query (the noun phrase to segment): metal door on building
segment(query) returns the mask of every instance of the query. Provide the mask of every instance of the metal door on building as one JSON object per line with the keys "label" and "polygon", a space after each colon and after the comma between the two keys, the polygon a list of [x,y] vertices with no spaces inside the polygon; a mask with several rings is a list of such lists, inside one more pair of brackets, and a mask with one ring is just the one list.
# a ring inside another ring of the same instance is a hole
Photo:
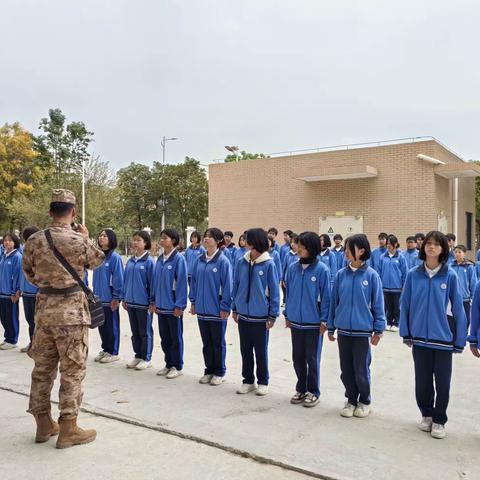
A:
{"label": "metal door on building", "polygon": [[319,218],[319,234],[328,234],[332,240],[333,244],[333,236],[336,234],[341,234],[344,239],[351,235],[359,233],[363,233],[363,216],[323,216]]}

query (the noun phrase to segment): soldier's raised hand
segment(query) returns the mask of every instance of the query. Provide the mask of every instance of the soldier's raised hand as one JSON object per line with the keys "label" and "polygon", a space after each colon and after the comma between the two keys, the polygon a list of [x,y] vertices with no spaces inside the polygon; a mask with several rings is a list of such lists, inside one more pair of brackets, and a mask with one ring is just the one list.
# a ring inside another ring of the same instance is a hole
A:
{"label": "soldier's raised hand", "polygon": [[85,225],[79,224],[78,227],[78,233],[79,233],[86,238],[90,237],[89,236],[89,233],[87,228]]}

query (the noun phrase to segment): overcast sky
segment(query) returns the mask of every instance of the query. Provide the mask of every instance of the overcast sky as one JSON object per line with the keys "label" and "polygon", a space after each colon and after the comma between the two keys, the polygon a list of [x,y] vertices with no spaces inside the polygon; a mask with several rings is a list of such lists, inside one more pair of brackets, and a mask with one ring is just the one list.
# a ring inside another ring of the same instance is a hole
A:
{"label": "overcast sky", "polygon": [[310,0],[0,0],[0,123],[18,121],[33,132],[50,108],[60,107],[69,120],[82,120],[95,134],[94,151],[117,169],[133,161],[149,164],[161,157],[161,136],[180,137],[167,146],[167,161],[178,162],[188,155],[206,163],[225,156],[224,144],[236,145],[248,151],[269,153],[280,151],[432,134],[466,159],[480,159],[479,115],[480,111],[480,3],[476,0],[329,1]]}

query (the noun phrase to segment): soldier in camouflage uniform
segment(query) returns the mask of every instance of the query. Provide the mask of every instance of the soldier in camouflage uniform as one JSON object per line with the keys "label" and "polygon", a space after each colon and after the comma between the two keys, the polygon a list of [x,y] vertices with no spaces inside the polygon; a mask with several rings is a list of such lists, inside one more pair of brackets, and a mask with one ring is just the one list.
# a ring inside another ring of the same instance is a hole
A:
{"label": "soldier in camouflage uniform", "polygon": [[[45,442],[52,436],[59,434],[56,448],[64,448],[93,441],[96,437],[96,430],[83,430],[75,425],[83,395],[82,382],[85,376],[88,351],[88,334],[90,319],[86,296],[72,276],[67,272],[54,255],[49,246],[44,231],[39,231],[31,236],[26,243],[23,258],[23,267],[27,280],[40,288],[37,296],[35,313],[36,327],[29,354],[35,363],[32,373],[29,412],[33,414],[37,423],[36,442]],[[91,243],[86,226],[78,225],[78,231],[73,230],[71,225],[75,217],[75,196],[71,191],[58,189],[53,192],[50,207],[50,215],[53,220],[50,229],[54,245],[82,278],[86,267],[96,268],[104,261],[104,254]],[[59,366],[60,372],[59,408],[60,412],[59,424],[53,421],[51,413],[50,395]]]}

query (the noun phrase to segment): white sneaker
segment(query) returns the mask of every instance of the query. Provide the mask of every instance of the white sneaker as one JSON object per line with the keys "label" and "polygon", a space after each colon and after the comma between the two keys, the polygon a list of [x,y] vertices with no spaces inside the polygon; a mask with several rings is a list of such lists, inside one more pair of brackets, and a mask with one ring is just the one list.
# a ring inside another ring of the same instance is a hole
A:
{"label": "white sneaker", "polygon": [[432,430],[432,417],[422,417],[422,419],[418,424],[418,428],[422,431],[427,432],[431,432]]}
{"label": "white sneaker", "polygon": [[398,326],[394,325],[391,327],[391,331],[394,332],[398,332],[399,330]]}
{"label": "white sneaker", "polygon": [[268,394],[268,385],[259,384],[257,388],[256,395],[260,396],[264,396]]}
{"label": "white sneaker", "polygon": [[348,402],[346,402],[343,409],[339,412],[342,417],[349,418],[353,417],[356,407]]}
{"label": "white sneaker", "polygon": [[215,386],[221,385],[225,380],[225,378],[223,377],[214,375],[211,380],[210,383],[210,385]]}
{"label": "white sneaker", "polygon": [[353,415],[358,418],[363,418],[367,417],[370,413],[371,409],[370,410],[370,405],[363,404],[360,401],[354,411]]}
{"label": "white sneaker", "polygon": [[107,352],[106,352],[102,350],[103,351],[101,351],[95,356],[94,361],[96,362],[100,362],[101,359],[106,355],[107,355]]}
{"label": "white sneaker", "polygon": [[432,423],[431,435],[432,437],[437,439],[441,439],[445,438],[446,434],[446,430],[444,425],[439,424],[435,423]]}
{"label": "white sneaker", "polygon": [[256,390],[256,388],[255,384],[251,384],[243,383],[240,387],[236,392],[238,394],[246,394],[252,391]]}
{"label": "white sneaker", "polygon": [[133,359],[129,361],[126,365],[127,368],[132,368],[132,369],[137,367],[137,366],[142,360],[138,358],[134,357]]}
{"label": "white sneaker", "polygon": [[100,364],[101,363],[105,364],[114,362],[119,360],[121,358],[117,355],[112,355],[108,353],[100,360]]}
{"label": "white sneaker", "polygon": [[211,381],[213,377],[213,375],[209,374],[205,374],[199,379],[199,383],[202,384],[209,384]]}
{"label": "white sneaker", "polygon": [[30,343],[24,347],[20,349],[20,352],[25,353],[27,353],[29,349],[31,344]]}
{"label": "white sneaker", "polygon": [[170,369],[167,367],[165,367],[163,368],[158,371],[157,370],[157,375],[160,376],[165,376],[169,373]]}
{"label": "white sneaker", "polygon": [[11,344],[7,342],[3,342],[0,346],[0,349],[3,350],[10,350],[15,348],[18,346],[15,344]]}
{"label": "white sneaker", "polygon": [[151,367],[152,365],[150,361],[146,361],[142,359],[142,360],[139,361],[135,368],[137,369],[135,370],[144,370]]}
{"label": "white sneaker", "polygon": [[172,367],[166,376],[167,379],[173,379],[183,375],[183,371],[182,370],[178,370],[174,367]]}

